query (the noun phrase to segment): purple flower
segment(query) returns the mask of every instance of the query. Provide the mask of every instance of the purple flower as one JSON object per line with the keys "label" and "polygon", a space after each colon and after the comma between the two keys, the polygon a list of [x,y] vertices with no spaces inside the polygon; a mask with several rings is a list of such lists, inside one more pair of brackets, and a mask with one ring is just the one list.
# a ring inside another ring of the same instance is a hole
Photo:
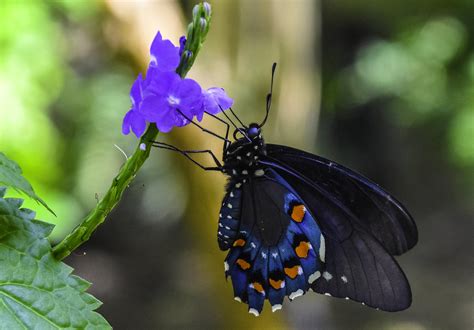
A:
{"label": "purple flower", "polygon": [[179,48],[173,45],[173,43],[169,40],[163,40],[160,32],[158,31],[151,45],[150,50],[151,57],[150,66],[155,67],[161,71],[174,71],[177,67],[180,61]]}
{"label": "purple flower", "polygon": [[203,91],[203,98],[204,98],[203,102],[204,110],[214,115],[220,112],[229,108],[233,105],[233,99],[228,96],[225,92],[223,88],[214,87],[207,90],[208,91]]}
{"label": "purple flower", "polygon": [[197,82],[191,79],[182,79],[175,71],[180,62],[180,56],[185,61],[192,57],[192,53],[188,50],[184,51],[187,40],[183,35],[180,39],[180,47],[176,47],[168,40],[164,40],[158,30],[150,48],[151,59],[145,80],[140,73],[133,85],[130,92],[132,107],[126,114],[123,120],[122,129],[123,134],[129,134],[131,130],[138,137],[142,136],[148,123],[155,123],[159,130],[166,133],[174,127],[186,126],[194,118],[201,122],[205,111],[215,114],[232,106],[233,101],[222,88],[210,88],[206,91],[201,88]]}
{"label": "purple flower", "polygon": [[146,120],[144,114],[140,111],[140,107],[142,102],[143,92],[143,86],[144,82],[140,73],[137,78],[133,84],[131,88],[130,94],[130,98],[132,103],[132,107],[126,114],[123,120],[122,129],[122,134],[128,135],[131,129],[135,135],[139,138],[144,132],[146,127]]}
{"label": "purple flower", "polygon": [[184,116],[191,119],[195,116],[202,119],[203,109],[203,103],[201,89],[198,83],[191,79],[183,79],[177,74],[173,72],[162,72],[150,69],[148,74],[151,79],[141,106],[141,110],[149,122],[154,122],[161,132],[168,132],[175,126],[184,126],[190,122]]}

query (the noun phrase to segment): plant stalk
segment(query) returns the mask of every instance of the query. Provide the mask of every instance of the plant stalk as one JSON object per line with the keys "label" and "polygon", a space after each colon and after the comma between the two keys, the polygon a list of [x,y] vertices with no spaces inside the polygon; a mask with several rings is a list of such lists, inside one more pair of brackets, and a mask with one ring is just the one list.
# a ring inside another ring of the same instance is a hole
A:
{"label": "plant stalk", "polygon": [[[63,259],[88,240],[99,225],[103,223],[109,214],[120,201],[125,190],[133,180],[144,163],[149,156],[153,141],[155,141],[159,131],[154,123],[150,123],[146,131],[140,140],[132,156],[123,165],[105,195],[96,206],[82,221],[75,229],[53,248],[53,254],[58,261]],[[211,12],[210,5],[204,2],[195,6],[193,10],[193,20],[188,27],[187,42],[178,67],[176,71],[183,79],[194,62],[205,39],[210,26]]]}

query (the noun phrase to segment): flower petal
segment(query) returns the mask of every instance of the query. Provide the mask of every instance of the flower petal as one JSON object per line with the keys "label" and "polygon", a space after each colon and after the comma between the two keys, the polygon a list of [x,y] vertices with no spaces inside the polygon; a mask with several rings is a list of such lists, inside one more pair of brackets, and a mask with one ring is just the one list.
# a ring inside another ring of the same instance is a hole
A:
{"label": "flower petal", "polygon": [[203,104],[202,94],[202,90],[199,84],[195,81],[191,79],[184,79],[176,86],[177,88],[173,91],[173,95],[180,100],[179,105],[179,109],[185,113],[188,113],[192,115],[198,115],[203,112],[202,104]]}
{"label": "flower petal", "polygon": [[158,128],[161,132],[166,133],[170,132],[174,126],[179,126],[179,122],[177,122],[177,118],[176,116],[175,109],[170,108],[169,111],[164,111],[166,112],[161,113],[157,121],[156,120],[156,124]]}
{"label": "flower petal", "polygon": [[174,72],[163,72],[157,71],[153,73],[151,79],[147,88],[146,96],[151,94],[156,95],[168,97],[176,88],[180,84],[181,80],[180,76]]}
{"label": "flower petal", "polygon": [[141,72],[137,78],[134,82],[131,88],[130,93],[130,98],[132,103],[132,107],[136,110],[138,110],[139,105],[142,99],[142,84],[143,80]]}
{"label": "flower petal", "polygon": [[171,109],[169,105],[166,101],[165,97],[161,96],[152,95],[145,98],[142,103],[140,110],[144,117],[147,121],[152,122],[158,123],[158,121],[162,120],[162,116],[167,116]]}
{"label": "flower petal", "polygon": [[142,136],[146,128],[146,121],[144,117],[137,111],[133,111],[131,115],[131,128],[133,132],[137,137],[138,138]]}
{"label": "flower petal", "polygon": [[220,109],[225,110],[229,108],[233,105],[233,99],[228,96],[222,88],[213,87],[204,92],[204,110],[212,114],[216,114],[222,111]]}
{"label": "flower petal", "polygon": [[177,67],[179,63],[180,59],[179,52],[179,47],[174,46],[172,42],[168,40],[163,40],[160,32],[158,31],[151,45],[150,49],[151,59],[150,66],[153,66],[162,71],[174,71]]}
{"label": "flower petal", "polygon": [[124,135],[128,135],[130,132],[131,118],[133,110],[131,108],[125,115],[123,119],[122,128],[122,132]]}

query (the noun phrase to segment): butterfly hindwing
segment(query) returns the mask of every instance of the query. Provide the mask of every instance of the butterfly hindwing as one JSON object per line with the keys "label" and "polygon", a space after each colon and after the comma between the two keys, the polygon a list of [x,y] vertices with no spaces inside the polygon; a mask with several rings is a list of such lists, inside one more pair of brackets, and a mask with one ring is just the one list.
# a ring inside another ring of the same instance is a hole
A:
{"label": "butterfly hindwing", "polygon": [[[226,275],[230,277],[233,283],[236,300],[248,303],[250,312],[257,315],[261,312],[265,299],[269,300],[273,311],[280,309],[286,295],[291,300],[307,292],[315,278],[315,274],[322,269],[324,257],[320,257],[321,247],[321,232],[316,222],[306,210],[305,206],[274,171],[268,170],[265,176],[257,179],[250,179],[246,182],[242,182],[240,200],[234,204],[240,206],[240,221],[233,240],[228,243],[230,249],[225,263]],[[235,183],[230,183],[228,196],[235,187]],[[221,214],[225,214],[226,203],[222,207]]]}

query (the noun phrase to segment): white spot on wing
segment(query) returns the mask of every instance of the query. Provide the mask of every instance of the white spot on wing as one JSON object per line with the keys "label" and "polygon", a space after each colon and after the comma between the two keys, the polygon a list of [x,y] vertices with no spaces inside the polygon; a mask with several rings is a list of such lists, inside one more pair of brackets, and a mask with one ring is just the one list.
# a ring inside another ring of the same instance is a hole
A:
{"label": "white spot on wing", "polygon": [[240,297],[239,297],[234,297],[234,300],[239,302],[240,304],[242,301]]}
{"label": "white spot on wing", "polygon": [[236,189],[237,188],[240,188],[241,187],[241,183],[239,183],[235,184]]}
{"label": "white spot on wing", "polygon": [[266,173],[265,172],[263,169],[259,169],[254,172],[255,176],[262,176]]}
{"label": "white spot on wing", "polygon": [[232,208],[232,204],[230,203],[228,203],[227,206],[230,210]]}
{"label": "white spot on wing", "polygon": [[266,253],[262,252],[261,255],[263,259],[266,259],[267,257]]}
{"label": "white spot on wing", "polygon": [[253,242],[251,242],[251,246],[252,248],[256,248],[256,244]]}
{"label": "white spot on wing", "polygon": [[229,269],[229,266],[227,262],[225,260],[224,265],[224,269],[226,273]]}
{"label": "white spot on wing", "polygon": [[348,281],[346,276],[344,274],[343,276],[342,274],[341,279],[344,283],[347,283]]}
{"label": "white spot on wing", "polygon": [[232,191],[231,190],[230,195],[231,198],[235,196],[234,195]]}
{"label": "white spot on wing", "polygon": [[274,258],[277,258],[278,257],[278,253],[277,252],[273,252],[275,253],[272,253],[272,257]]}
{"label": "white spot on wing", "polygon": [[254,149],[257,150],[258,148],[257,144],[256,146],[255,144]]}
{"label": "white spot on wing", "polygon": [[251,152],[249,152],[245,155],[248,157],[251,156]]}
{"label": "white spot on wing", "polygon": [[326,279],[328,281],[332,279],[333,277],[329,272],[325,271],[324,271],[322,275],[324,279]]}
{"label": "white spot on wing", "polygon": [[322,262],[325,262],[325,240],[323,235],[321,233],[320,238],[320,242],[319,255]]}
{"label": "white spot on wing", "polygon": [[325,293],[326,296],[331,296],[331,294],[329,293]]}
{"label": "white spot on wing", "polygon": [[311,284],[318,279],[321,275],[320,271],[317,271],[315,272],[309,276],[308,281],[309,284]]}
{"label": "white spot on wing", "polygon": [[227,215],[227,219],[232,219],[232,216],[231,215]]}
{"label": "white spot on wing", "polygon": [[292,300],[296,299],[298,297],[302,296],[304,293],[305,292],[301,289],[296,290],[298,291],[293,292],[289,295],[289,299]]}
{"label": "white spot on wing", "polygon": [[243,159],[240,157],[242,156],[240,156],[235,157],[239,160]]}
{"label": "white spot on wing", "polygon": [[255,309],[251,308],[249,309],[249,313],[255,315],[257,317],[259,316],[259,312]]}
{"label": "white spot on wing", "polygon": [[282,305],[280,304],[276,304],[272,306],[272,312],[275,312],[282,309]]}
{"label": "white spot on wing", "polygon": [[228,226],[225,226],[226,231],[227,230],[228,230],[232,229]]}
{"label": "white spot on wing", "polygon": [[248,171],[247,170],[243,170],[242,173],[242,174],[247,175],[248,173]]}

